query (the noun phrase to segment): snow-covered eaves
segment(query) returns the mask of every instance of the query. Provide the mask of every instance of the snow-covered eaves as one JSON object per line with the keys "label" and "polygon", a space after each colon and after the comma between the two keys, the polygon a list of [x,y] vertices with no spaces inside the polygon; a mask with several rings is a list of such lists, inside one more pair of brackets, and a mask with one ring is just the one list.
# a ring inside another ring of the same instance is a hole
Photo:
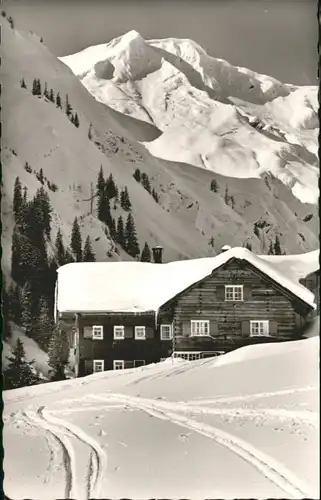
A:
{"label": "snow-covered eaves", "polygon": [[58,280],[57,309],[59,313],[74,312],[82,313],[101,312],[137,313],[156,311],[165,303],[195,283],[203,279],[232,258],[243,260],[249,263],[313,308],[315,308],[314,295],[307,289],[284,274],[267,260],[254,254],[245,248],[235,247],[214,257],[179,261],[162,264],[135,262],[110,262],[72,263],[58,268]]}

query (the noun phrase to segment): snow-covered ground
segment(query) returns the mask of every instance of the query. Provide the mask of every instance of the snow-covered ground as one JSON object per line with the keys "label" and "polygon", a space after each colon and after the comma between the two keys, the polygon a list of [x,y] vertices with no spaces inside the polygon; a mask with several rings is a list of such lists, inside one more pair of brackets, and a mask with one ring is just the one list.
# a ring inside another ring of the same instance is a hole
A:
{"label": "snow-covered ground", "polygon": [[2,365],[3,369],[6,368],[9,362],[7,358],[12,355],[12,348],[16,347],[16,342],[18,338],[22,341],[25,349],[26,359],[28,362],[35,361],[35,367],[44,378],[47,378],[49,369],[48,362],[48,356],[39,346],[34,340],[26,336],[24,329],[11,322],[11,337],[6,339],[3,343],[2,360]]}
{"label": "snow-covered ground", "polygon": [[92,375],[85,378],[8,391],[4,395],[4,470],[5,474],[4,487],[6,494],[15,499],[29,498],[46,500],[57,498],[129,498],[143,500],[149,498],[319,498],[319,405],[318,401],[319,337],[313,337],[302,341],[246,347],[217,358],[190,362],[165,362],[140,368]]}

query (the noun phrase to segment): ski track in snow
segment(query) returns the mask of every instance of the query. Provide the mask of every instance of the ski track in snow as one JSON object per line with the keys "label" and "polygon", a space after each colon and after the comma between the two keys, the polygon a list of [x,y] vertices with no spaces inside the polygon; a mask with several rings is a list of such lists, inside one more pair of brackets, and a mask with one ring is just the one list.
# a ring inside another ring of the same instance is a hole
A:
{"label": "ski track in snow", "polygon": [[[66,480],[64,495],[67,499],[76,498],[79,500],[98,497],[101,495],[101,488],[106,470],[107,460],[106,453],[98,443],[75,425],[57,418],[52,415],[42,406],[35,411],[26,411],[24,414],[27,421],[40,426],[52,435],[55,440],[59,443],[63,454],[63,464],[66,476]],[[76,439],[89,450],[87,473],[84,486],[81,483],[80,478],[78,473],[77,454],[73,447],[72,441]]]}
{"label": "ski track in snow", "polygon": [[[99,497],[107,466],[107,457],[105,452],[97,441],[75,425],[54,416],[56,414],[98,410],[115,410],[126,407],[141,410],[157,418],[162,419],[196,432],[227,448],[254,467],[267,479],[276,485],[291,498],[307,498],[312,496],[308,486],[284,466],[246,441],[216,427],[199,421],[194,418],[197,414],[225,415],[234,418],[290,419],[318,427],[318,414],[312,411],[264,408],[259,409],[215,407],[206,405],[249,401],[271,397],[318,390],[315,386],[289,388],[277,391],[256,393],[241,396],[219,397],[215,399],[205,399],[176,402],[130,396],[114,393],[91,394],[79,398],[66,400],[65,403],[84,404],[81,406],[49,410],[46,406],[32,407],[24,411],[19,410],[10,415],[10,420],[20,415],[25,423],[44,430],[50,451],[50,457],[45,482],[50,484],[53,479],[51,470],[60,466],[61,462],[58,453],[62,453],[65,476],[64,498],[76,498],[80,500]],[[72,444],[77,442],[86,447],[88,457],[86,468],[87,472],[84,480],[79,471],[84,461],[83,454],[79,454]],[[85,405],[94,400],[96,405]]]}
{"label": "ski track in snow", "polygon": [[170,421],[171,423],[179,425],[196,432],[209,438],[215,442],[227,448],[251,465],[265,477],[277,486],[291,498],[295,499],[308,498],[312,498],[308,485],[304,484],[297,476],[283,465],[273,458],[256,448],[251,444],[242,439],[215,427],[177,413],[169,408],[177,409],[178,404],[172,403],[167,404],[168,409],[164,409],[164,404],[157,401],[116,394],[105,397],[98,395],[92,395],[92,399],[100,399],[106,402],[110,399],[123,401],[130,406],[146,412],[151,415],[157,418]]}
{"label": "ski track in snow", "polygon": [[294,394],[302,392],[317,391],[319,387],[313,386],[307,386],[303,387],[297,387],[275,391],[267,392],[256,393],[244,395],[236,396],[225,396],[219,397],[215,399],[195,399],[190,401],[188,405],[200,405],[209,404],[232,403],[235,401],[248,401],[276,396],[280,396],[285,395]]}

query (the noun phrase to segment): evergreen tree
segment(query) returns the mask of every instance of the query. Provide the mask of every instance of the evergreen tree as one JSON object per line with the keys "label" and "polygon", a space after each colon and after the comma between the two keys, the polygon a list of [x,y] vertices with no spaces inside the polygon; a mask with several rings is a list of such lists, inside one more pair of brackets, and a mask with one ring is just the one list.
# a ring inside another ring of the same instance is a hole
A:
{"label": "evergreen tree", "polygon": [[269,255],[274,255],[274,250],[272,241],[270,241],[269,249],[268,254]]}
{"label": "evergreen tree", "polygon": [[247,242],[246,241],[245,248],[246,248],[250,251],[252,251],[252,247],[251,243]]}
{"label": "evergreen tree", "polygon": [[139,168],[136,168],[135,172],[134,172],[133,176],[138,183],[142,182],[141,181],[141,172]]}
{"label": "evergreen tree", "polygon": [[216,193],[217,191],[218,193],[218,184],[216,179],[214,179],[211,181],[210,188],[211,190]]}
{"label": "evergreen tree", "polygon": [[151,252],[147,242],[146,241],[143,249],[141,255],[140,261],[143,262],[151,262]]}
{"label": "evergreen tree", "polygon": [[47,86],[47,82],[45,82],[45,84],[44,93],[43,93],[46,98],[49,99],[49,94]]}
{"label": "evergreen tree", "polygon": [[70,120],[72,124],[75,124],[74,120],[74,116],[72,113],[70,116]]}
{"label": "evergreen tree", "polygon": [[50,91],[49,98],[52,103],[56,102],[55,101],[55,98],[53,89],[51,87]]}
{"label": "evergreen tree", "polygon": [[24,169],[29,173],[32,173],[32,169],[27,160],[25,163]]}
{"label": "evergreen tree", "polygon": [[280,244],[280,240],[278,235],[277,234],[275,238],[274,249],[274,254],[277,255],[282,255],[281,245]]}
{"label": "evergreen tree", "polygon": [[153,187],[152,191],[152,195],[154,199],[158,204],[159,201],[159,197],[157,193]]}
{"label": "evergreen tree", "polygon": [[71,263],[75,262],[75,260],[72,254],[69,249],[66,249],[65,254],[65,264]]}
{"label": "evergreen tree", "polygon": [[137,238],[136,229],[134,220],[133,215],[129,213],[127,218],[125,230],[125,248],[126,252],[134,258],[140,254],[140,250],[139,245]]}
{"label": "evergreen tree", "polygon": [[18,221],[20,216],[21,216],[21,212],[23,204],[22,189],[21,183],[19,177],[16,177],[14,186],[13,201],[13,210],[16,223]]}
{"label": "evergreen tree", "polygon": [[146,173],[142,173],[141,176],[141,182],[144,188],[150,193],[151,193],[151,187],[149,178],[147,174]]}
{"label": "evergreen tree", "polygon": [[124,225],[123,220],[121,216],[119,216],[117,223],[116,235],[116,239],[119,244],[123,247],[125,243],[125,238]]}
{"label": "evergreen tree", "polygon": [[83,255],[83,261],[86,262],[95,262],[96,260],[95,254],[94,253],[92,247],[91,241],[89,235],[88,235],[85,241]]}
{"label": "evergreen tree", "polygon": [[21,325],[21,290],[19,285],[13,286],[15,285],[10,285],[8,291],[9,313],[8,318],[12,319],[15,323]]}
{"label": "evergreen tree", "polygon": [[40,79],[37,79],[37,94],[35,95],[41,96],[42,94],[41,88],[41,84]]}
{"label": "evergreen tree", "polygon": [[62,107],[61,98],[59,93],[58,91],[56,98],[56,107],[62,109]]}
{"label": "evergreen tree", "polygon": [[38,179],[41,184],[44,185],[44,178],[43,169],[41,168],[39,172]]}
{"label": "evergreen tree", "polygon": [[42,344],[42,347],[44,347],[46,342],[46,338],[52,335],[54,328],[53,316],[50,312],[49,306],[47,300],[41,296],[39,306],[39,312],[38,317],[36,322],[35,335],[37,336],[37,340]]}
{"label": "evergreen tree", "polygon": [[7,367],[3,372],[4,378],[4,385],[5,389],[12,389],[36,384],[40,380],[35,373],[34,361],[30,362],[27,362],[23,343],[19,337],[16,342],[16,346],[12,350],[12,355],[5,357],[8,359],[9,363]]}
{"label": "evergreen tree", "polygon": [[[38,214],[38,221],[40,228],[44,233],[49,240],[50,238],[52,216],[51,218],[52,208],[50,202],[49,195],[42,186],[41,188],[37,190],[36,194],[33,201],[34,208],[34,212]],[[43,174],[41,168],[40,172],[42,175],[42,181],[43,179]]]}
{"label": "evergreen tree", "polygon": [[123,191],[121,191],[120,200],[121,207],[126,211],[130,211],[132,206],[128,191],[127,187],[126,185]]}
{"label": "evergreen tree", "polygon": [[103,222],[106,226],[110,228],[112,223],[112,218],[110,210],[110,203],[105,190],[104,190],[102,194],[98,197],[97,212],[98,219]]}
{"label": "evergreen tree", "polygon": [[118,190],[114,181],[112,173],[111,173],[106,181],[106,192],[109,199],[111,199],[117,197],[118,194]]}
{"label": "evergreen tree", "polygon": [[210,245],[213,249],[214,248],[215,242],[214,237],[212,236],[209,241],[209,247]]}
{"label": "evergreen tree", "polygon": [[71,242],[70,246],[73,253],[75,257],[77,262],[81,262],[82,260],[82,241],[80,229],[77,218],[76,216],[72,228],[71,238]]}
{"label": "evergreen tree", "polygon": [[40,43],[43,43],[44,39],[43,41],[43,37],[40,38]]}
{"label": "evergreen tree", "polygon": [[92,130],[92,125],[90,124],[88,131],[88,136],[89,140],[92,140],[93,135]]}
{"label": "evergreen tree", "polygon": [[14,29],[14,22],[12,17],[10,16],[8,17],[8,21],[9,23],[11,28]]}
{"label": "evergreen tree", "polygon": [[110,234],[113,239],[116,239],[117,236],[116,225],[115,221],[112,217],[111,220],[111,224],[109,230],[110,228]]}
{"label": "evergreen tree", "polygon": [[77,112],[76,112],[74,116],[74,125],[78,128],[79,128],[80,122],[79,123],[79,118]]}
{"label": "evergreen tree", "polygon": [[34,95],[38,95],[38,82],[37,78],[34,78],[32,88],[32,94]]}
{"label": "evergreen tree", "polygon": [[55,242],[55,256],[57,264],[59,267],[65,264],[66,258],[66,254],[64,246],[61,231],[59,227],[57,234]]}
{"label": "evergreen tree", "polygon": [[32,294],[32,290],[30,282],[26,282],[20,291],[21,316],[21,324],[25,329],[27,335],[30,335],[32,331],[33,319],[32,311],[33,307]]}
{"label": "evergreen tree", "polygon": [[234,210],[235,206],[235,200],[233,194],[230,198],[231,204],[232,209]]}
{"label": "evergreen tree", "polygon": [[2,322],[3,320],[2,327],[2,339],[5,340],[11,337],[11,328],[9,323],[10,315],[10,301],[8,293],[7,293],[5,281],[4,277],[2,277]]}
{"label": "evergreen tree", "polygon": [[65,380],[65,369],[68,364],[69,350],[67,334],[57,325],[54,330],[49,344],[48,355],[49,361],[48,363],[51,369],[51,380]]}
{"label": "evergreen tree", "polygon": [[23,282],[23,271],[21,268],[21,263],[22,249],[21,238],[16,225],[13,231],[12,237],[11,254],[11,273],[12,279],[16,282],[20,284]]}
{"label": "evergreen tree", "polygon": [[21,80],[21,88],[27,89],[27,86],[23,77]]}
{"label": "evergreen tree", "polygon": [[104,191],[105,187],[105,182],[102,165],[101,164],[100,170],[99,172],[96,186],[98,194]]}
{"label": "evergreen tree", "polygon": [[27,196],[28,190],[27,186],[24,186],[23,191],[23,205],[26,205],[27,203]]}
{"label": "evergreen tree", "polygon": [[230,198],[228,192],[228,188],[226,185],[225,191],[224,200],[227,206],[229,204],[229,200]]}
{"label": "evergreen tree", "polygon": [[65,106],[65,112],[68,117],[69,117],[72,111],[72,108],[69,102],[69,98],[67,93],[66,97]]}

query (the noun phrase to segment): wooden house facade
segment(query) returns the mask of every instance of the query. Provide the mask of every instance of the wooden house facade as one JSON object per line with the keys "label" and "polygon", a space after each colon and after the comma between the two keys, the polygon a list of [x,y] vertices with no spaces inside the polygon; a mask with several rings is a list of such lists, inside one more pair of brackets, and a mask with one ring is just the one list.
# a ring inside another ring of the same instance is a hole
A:
{"label": "wooden house facade", "polygon": [[[265,272],[255,264],[257,260],[251,260],[249,251],[244,249],[240,252],[231,250],[213,259],[213,270],[205,273],[203,277],[169,298],[156,309],[137,312],[127,311],[93,311],[79,310],[59,312],[59,319],[70,331],[71,354],[74,361],[76,376],[81,376],[98,371],[136,367],[159,361],[172,355],[189,360],[218,355],[245,345],[262,342],[269,342],[293,340],[301,337],[306,321],[314,307],[309,292],[299,285],[289,286],[288,281],[274,279],[279,275]],[[160,273],[166,264],[153,264],[158,266]]]}
{"label": "wooden house facade", "polygon": [[319,316],[320,310],[320,269],[317,269],[306,276],[300,280],[300,283],[308,289],[314,294],[315,298],[315,302],[317,306],[316,314],[318,314]]}

